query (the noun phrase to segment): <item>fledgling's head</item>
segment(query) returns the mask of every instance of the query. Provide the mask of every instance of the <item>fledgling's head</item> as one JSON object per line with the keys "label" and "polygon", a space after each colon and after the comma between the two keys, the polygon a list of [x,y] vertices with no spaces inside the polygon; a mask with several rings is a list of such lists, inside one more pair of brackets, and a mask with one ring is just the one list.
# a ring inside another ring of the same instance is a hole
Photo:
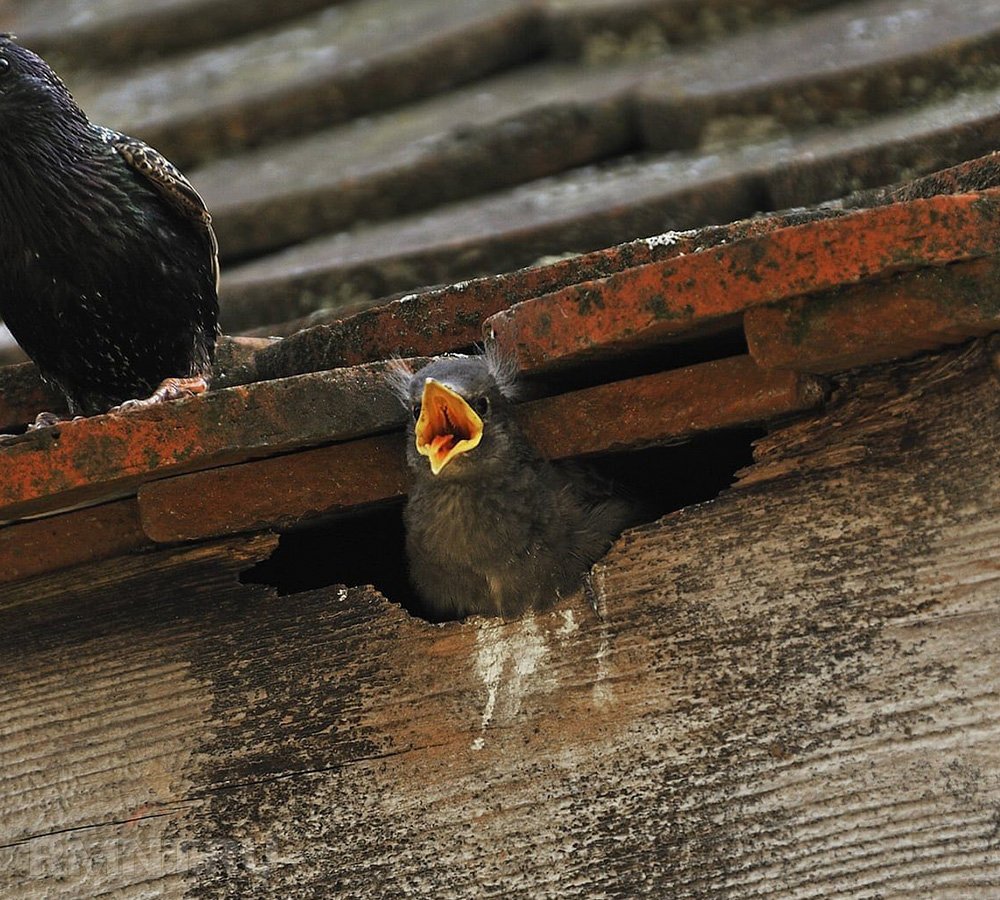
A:
{"label": "fledgling's head", "polygon": [[24,128],[74,125],[87,127],[88,120],[62,81],[41,57],[16,42],[11,34],[0,34],[0,143],[17,142],[23,138]]}
{"label": "fledgling's head", "polygon": [[418,477],[441,478],[470,478],[490,473],[500,466],[515,464],[522,439],[510,413],[515,393],[515,366],[494,350],[476,356],[444,355],[415,372],[400,361],[394,368],[392,376],[397,393],[410,412],[412,437],[407,446],[408,463]]}

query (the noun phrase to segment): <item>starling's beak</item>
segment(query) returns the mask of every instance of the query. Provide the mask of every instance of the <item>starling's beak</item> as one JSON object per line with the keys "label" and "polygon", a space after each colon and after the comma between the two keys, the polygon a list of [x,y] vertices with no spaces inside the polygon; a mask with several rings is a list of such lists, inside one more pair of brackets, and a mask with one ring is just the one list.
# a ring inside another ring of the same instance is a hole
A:
{"label": "starling's beak", "polygon": [[421,412],[415,427],[415,439],[418,452],[427,457],[433,474],[437,475],[455,457],[477,447],[483,435],[483,421],[459,394],[429,377],[425,382],[421,402]]}

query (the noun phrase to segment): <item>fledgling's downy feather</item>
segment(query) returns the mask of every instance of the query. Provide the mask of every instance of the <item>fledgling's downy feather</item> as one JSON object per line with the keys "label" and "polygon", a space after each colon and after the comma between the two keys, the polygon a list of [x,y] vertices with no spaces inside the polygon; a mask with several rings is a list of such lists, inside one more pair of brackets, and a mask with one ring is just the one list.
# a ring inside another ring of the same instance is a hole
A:
{"label": "fledgling's downy feather", "polygon": [[160,154],[137,139],[91,124],[61,80],[40,57],[18,44],[10,35],[0,35],[0,315],[45,379],[61,388],[72,412],[90,415],[138,398],[173,396],[157,387],[167,380],[207,384],[218,334],[217,245],[205,203],[183,175]]}
{"label": "fledgling's downy feather", "polygon": [[507,400],[514,401],[519,400],[521,392],[518,377],[518,371],[517,360],[512,354],[503,352],[496,343],[488,343],[485,347],[482,355],[488,370],[500,391]]}
{"label": "fledgling's downy feather", "polygon": [[517,423],[511,401],[517,391],[514,363],[491,350],[478,356],[441,356],[415,373],[399,361],[390,376],[412,418],[407,441],[407,459],[414,478],[404,515],[409,572],[431,618],[440,620],[477,614],[510,618],[532,609],[543,609],[579,588],[590,566],[605,553],[615,536],[625,527],[638,521],[634,505],[617,496],[612,487],[581,467],[551,463],[540,458]]}

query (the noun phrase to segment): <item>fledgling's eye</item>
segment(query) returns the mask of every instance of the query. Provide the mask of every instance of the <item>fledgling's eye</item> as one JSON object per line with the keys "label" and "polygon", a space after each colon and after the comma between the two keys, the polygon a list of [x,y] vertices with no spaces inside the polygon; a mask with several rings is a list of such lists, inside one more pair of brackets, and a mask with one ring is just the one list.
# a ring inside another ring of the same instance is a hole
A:
{"label": "fledgling's eye", "polygon": [[480,417],[484,417],[489,413],[490,407],[490,402],[488,396],[481,396],[474,401],[473,408]]}
{"label": "fledgling's eye", "polygon": [[7,74],[11,68],[10,60],[4,57],[0,57],[0,76]]}
{"label": "fledgling's eye", "polygon": [[411,409],[412,416],[414,421],[418,420],[421,413],[422,407],[420,403],[415,403]]}

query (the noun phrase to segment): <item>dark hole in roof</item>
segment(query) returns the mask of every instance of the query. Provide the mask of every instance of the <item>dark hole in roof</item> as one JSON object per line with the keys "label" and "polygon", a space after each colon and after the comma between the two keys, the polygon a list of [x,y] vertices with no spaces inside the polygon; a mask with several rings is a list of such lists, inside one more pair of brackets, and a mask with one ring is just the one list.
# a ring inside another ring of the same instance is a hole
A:
{"label": "dark hole in roof", "polygon": [[[407,579],[401,504],[395,504],[282,534],[274,554],[241,574],[241,582],[274,586],[281,596],[338,584],[353,586],[370,584],[413,615],[433,622]],[[683,444],[618,454],[587,461],[603,475],[611,478],[646,503],[650,521],[680,508],[712,499],[734,482],[735,473],[752,463],[752,443],[764,434],[763,430],[746,428],[701,436]]]}

